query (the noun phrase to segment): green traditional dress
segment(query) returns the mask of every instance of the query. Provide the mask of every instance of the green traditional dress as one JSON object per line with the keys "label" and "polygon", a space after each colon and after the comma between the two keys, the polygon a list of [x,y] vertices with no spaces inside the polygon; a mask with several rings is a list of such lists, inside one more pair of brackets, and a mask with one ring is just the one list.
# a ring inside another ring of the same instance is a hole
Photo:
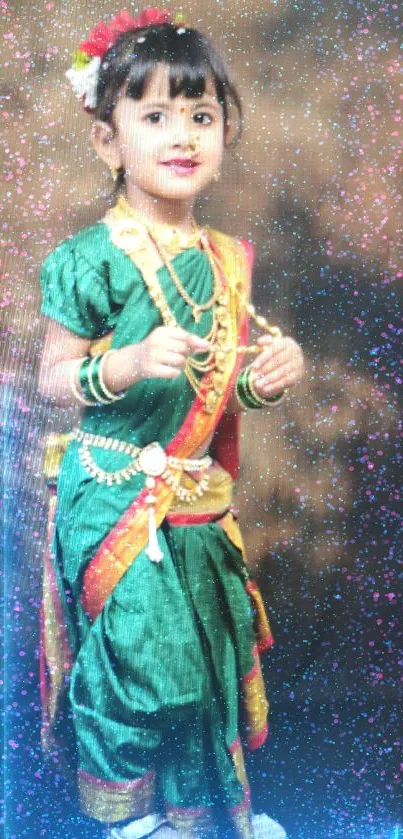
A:
{"label": "green traditional dress", "polygon": [[[91,477],[78,458],[79,440],[70,440],[63,458],[59,477],[51,553],[52,579],[44,614],[47,659],[55,679],[64,667],[69,676],[69,698],[73,714],[79,761],[79,785],[83,811],[104,823],[139,817],[155,811],[155,794],[183,836],[195,825],[218,823],[220,810],[230,812],[238,837],[250,837],[249,793],[242,760],[240,695],[244,692],[264,716],[267,708],[262,691],[252,601],[245,585],[247,574],[242,552],[217,521],[173,526],[165,517],[156,532],[164,560],[152,563],[144,549],[133,548],[133,561],[108,596],[100,614],[90,617],[82,599],[85,573],[145,484],[142,472],[122,483],[109,486]],[[103,220],[62,243],[46,260],[42,269],[43,313],[78,335],[93,340],[113,332],[113,349],[142,340],[162,322],[141,274],[131,258],[113,243],[108,226]],[[156,440],[165,448],[183,425],[196,397],[184,373],[174,380],[148,379],[134,384],[120,402],[85,409],[80,427],[89,433],[118,439],[142,447]],[[205,252],[194,248],[177,255],[172,263],[191,297],[200,304],[212,295],[212,273]],[[157,272],[162,291],[179,325],[190,332],[205,336],[211,325],[211,309],[195,324],[189,305],[180,297],[165,266]],[[95,460],[105,470],[115,471],[127,463],[127,454],[93,448]],[[67,628],[66,638],[60,640],[61,624]],[[57,638],[52,640],[51,613]],[[256,733],[260,744],[267,730]]]}

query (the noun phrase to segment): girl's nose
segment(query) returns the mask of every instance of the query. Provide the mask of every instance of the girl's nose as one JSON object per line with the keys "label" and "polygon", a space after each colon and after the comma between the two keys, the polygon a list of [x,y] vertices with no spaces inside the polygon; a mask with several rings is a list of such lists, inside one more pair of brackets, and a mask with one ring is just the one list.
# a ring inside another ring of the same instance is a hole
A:
{"label": "girl's nose", "polygon": [[193,154],[197,154],[200,150],[200,134],[196,131],[192,131],[188,130],[177,133],[175,139],[174,144],[176,147],[185,148]]}
{"label": "girl's nose", "polygon": [[198,151],[200,147],[200,136],[195,128],[195,125],[189,121],[189,116],[183,108],[180,113],[176,117],[173,132],[173,142],[176,147],[179,147],[189,149],[194,153]]}

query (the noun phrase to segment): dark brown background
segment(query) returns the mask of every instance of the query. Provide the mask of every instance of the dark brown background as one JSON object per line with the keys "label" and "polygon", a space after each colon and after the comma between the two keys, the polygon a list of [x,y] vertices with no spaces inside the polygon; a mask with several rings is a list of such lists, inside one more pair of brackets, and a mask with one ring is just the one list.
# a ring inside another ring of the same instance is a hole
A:
{"label": "dark brown background", "polygon": [[[249,555],[269,606],[277,643],[266,664],[267,685],[272,699],[272,735],[266,748],[249,763],[256,805],[282,820],[292,839],[335,837],[397,839],[400,808],[397,717],[399,640],[395,626],[401,525],[401,402],[401,204],[398,155],[401,119],[398,4],[387,3],[216,2],[190,2],[183,7],[187,22],[210,34],[227,57],[243,99],[245,114],[244,138],[227,156],[223,178],[199,203],[199,218],[225,231],[252,239],[256,246],[255,301],[260,310],[303,343],[308,367],[307,378],[276,411],[246,417],[243,434],[243,466],[238,496]],[[118,12],[107,3],[0,2],[3,56],[1,148],[4,152],[1,307],[3,474],[6,652],[7,829],[10,836],[98,836],[96,828],[78,820],[71,781],[66,781],[55,756],[53,767],[43,764],[38,741],[37,608],[40,595],[40,562],[45,526],[46,493],[41,481],[40,444],[50,427],[69,427],[76,417],[44,406],[37,393],[36,376],[44,325],[39,317],[39,263],[61,239],[103,215],[111,182],[89,146],[90,117],[81,112],[64,78],[72,52],[93,24]]]}

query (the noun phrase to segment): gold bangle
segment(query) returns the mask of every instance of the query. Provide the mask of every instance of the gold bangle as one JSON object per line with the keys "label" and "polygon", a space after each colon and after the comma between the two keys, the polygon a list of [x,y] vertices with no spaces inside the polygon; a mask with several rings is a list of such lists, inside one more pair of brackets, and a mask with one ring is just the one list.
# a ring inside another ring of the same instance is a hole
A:
{"label": "gold bangle", "polygon": [[249,390],[253,398],[263,407],[269,407],[272,405],[276,405],[283,401],[287,391],[286,388],[277,395],[270,397],[261,397],[256,391],[255,386],[252,381],[252,369],[249,365],[249,374],[247,378],[247,382]]}

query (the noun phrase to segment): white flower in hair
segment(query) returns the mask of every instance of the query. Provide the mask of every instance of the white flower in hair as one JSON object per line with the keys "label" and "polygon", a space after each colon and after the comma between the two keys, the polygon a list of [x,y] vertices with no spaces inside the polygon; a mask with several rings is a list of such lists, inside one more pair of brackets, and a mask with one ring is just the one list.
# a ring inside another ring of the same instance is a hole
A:
{"label": "white flower in hair", "polygon": [[96,96],[98,79],[101,62],[101,58],[95,56],[84,66],[82,65],[78,68],[73,67],[66,72],[66,76],[70,83],[74,93],[83,103],[84,108],[92,110],[96,108]]}
{"label": "white flower in hair", "polygon": [[[82,42],[73,57],[73,67],[67,71],[66,76],[72,86],[73,91],[82,102],[84,107],[88,111],[93,112],[96,107],[96,95],[98,78],[101,62],[106,53],[122,34],[139,29],[162,25],[171,21],[170,11],[148,8],[135,18],[131,17],[126,10],[120,11],[109,24],[101,21],[91,30],[86,41]],[[143,43],[146,35],[140,35],[137,43]]]}

